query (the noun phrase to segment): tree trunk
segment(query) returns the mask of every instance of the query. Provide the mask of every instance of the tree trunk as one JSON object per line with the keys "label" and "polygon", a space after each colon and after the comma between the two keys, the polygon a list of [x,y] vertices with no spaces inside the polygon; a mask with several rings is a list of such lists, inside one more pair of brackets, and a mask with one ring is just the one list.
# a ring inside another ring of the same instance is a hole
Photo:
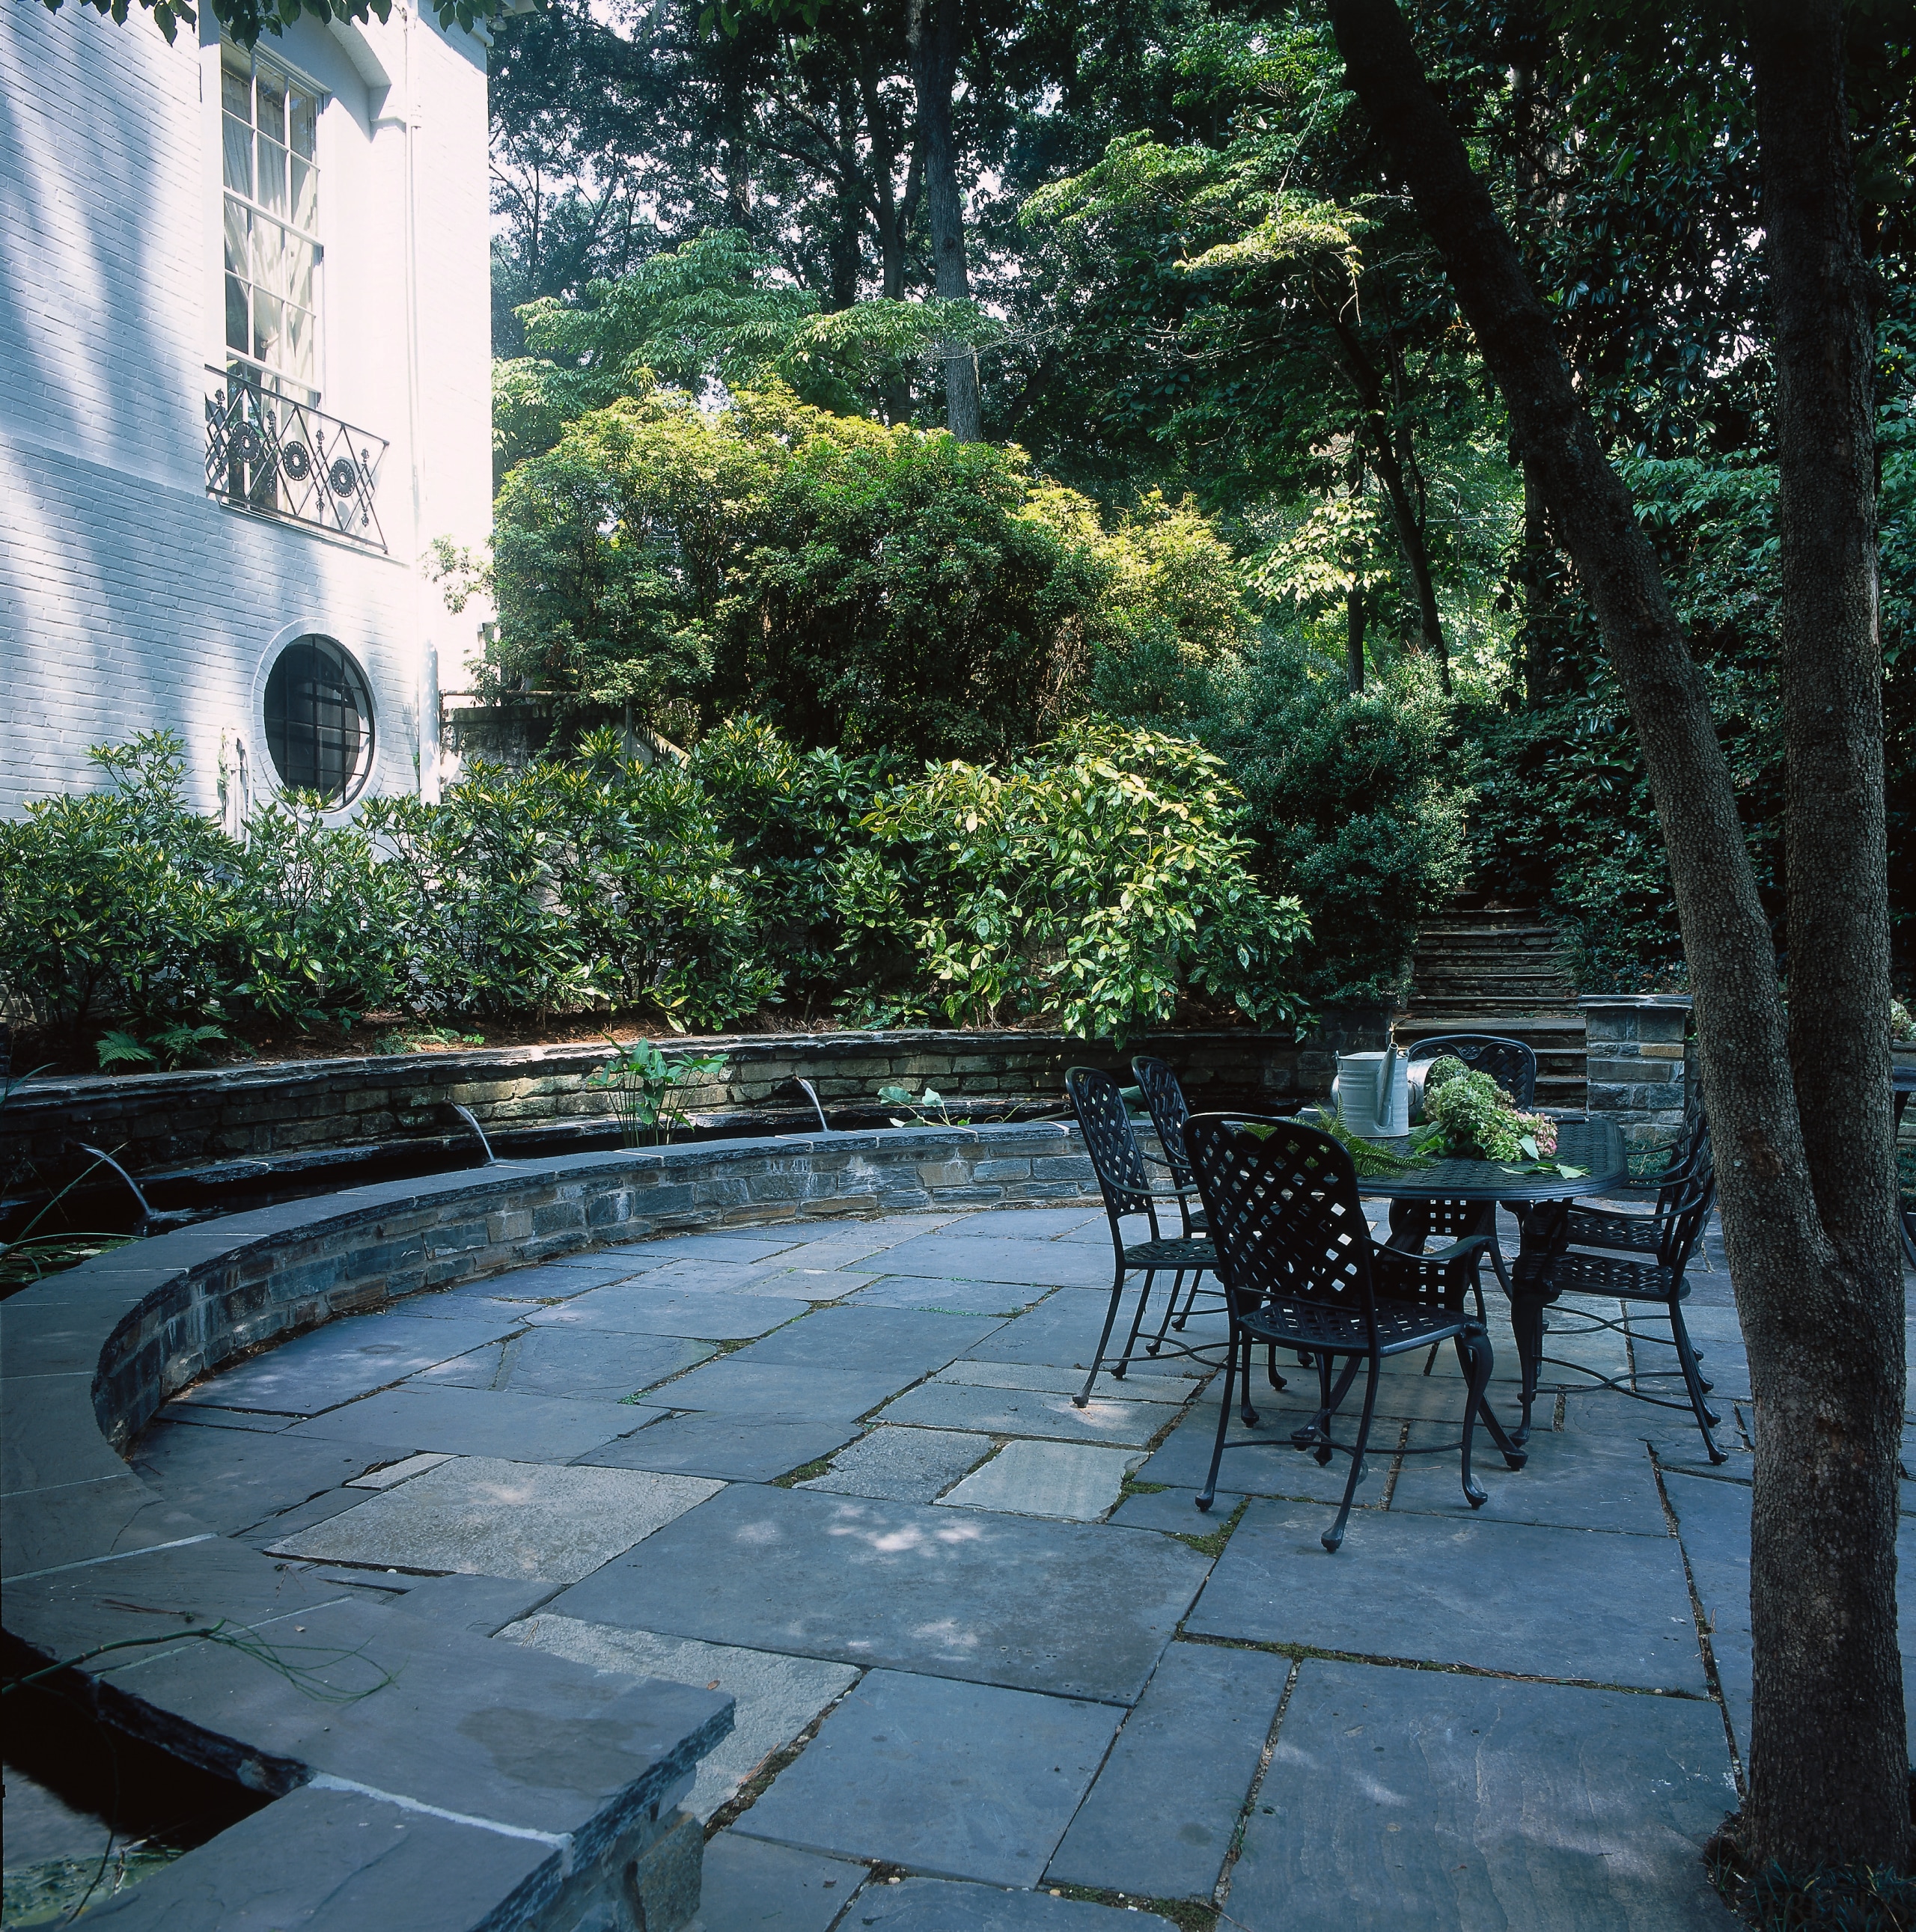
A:
{"label": "tree trunk", "polygon": [[1774,318],[1781,580],[1780,644],[1785,778],[1789,1058],[1811,1187],[1833,1263],[1819,1294],[1754,1300],[1743,1318],[1758,1377],[1752,1613],[1757,1662],[1746,1828],[1763,1854],[1794,1868],[1820,1860],[1899,1862],[1908,1822],[1902,1682],[1895,1610],[1897,1454],[1903,1392],[1902,1272],[1896,1247],[1887,999],[1889,957],[1872,394],[1874,345],[1866,268],[1857,229],[1843,82],[1844,10],[1839,0],[1755,0],[1745,10],[1755,80],[1766,258]]}
{"label": "tree trunk", "polygon": [[1363,589],[1361,580],[1354,578],[1347,594],[1347,668],[1349,691],[1353,695],[1361,693],[1364,687],[1365,669],[1365,652],[1366,614]]}
{"label": "tree trunk", "polygon": [[[932,246],[935,292],[939,297],[966,299],[970,294],[964,242],[963,203],[957,180],[950,100],[959,55],[959,0],[908,0],[907,38],[919,114],[920,144],[924,156],[925,197]],[[946,392],[948,428],[961,442],[982,440],[975,356],[968,344],[947,344],[940,345]]]}
{"label": "tree trunk", "polygon": [[1402,554],[1410,577],[1419,609],[1420,646],[1437,662],[1442,688],[1447,695],[1452,689],[1451,670],[1425,538],[1423,509],[1413,494],[1411,473],[1415,458],[1406,459],[1407,433],[1394,430],[1383,378],[1357,333],[1341,316],[1332,316],[1332,326],[1344,353],[1347,370],[1367,419],[1362,440],[1369,467],[1383,486]]}
{"label": "tree trunk", "polygon": [[1776,196],[1771,261],[1790,394],[1784,415],[1785,706],[1794,861],[1799,837],[1813,859],[1790,882],[1791,932],[1806,945],[1805,978],[1791,973],[1806,1102],[1800,1112],[1770,934],[1705,694],[1626,488],[1605,460],[1508,233],[1428,86],[1394,0],[1332,0],[1332,21],[1352,86],[1440,253],[1562,543],[1590,598],[1632,717],[1663,831],[1696,1005],[1725,1232],[1757,1400],[1752,1583],[1756,1657],[1749,1851],[1758,1862],[1901,1864],[1908,1841],[1906,1764],[1893,1584],[1897,1439],[1903,1384],[1901,1275],[1892,1230],[1880,722],[1860,595],[1873,534],[1859,510],[1869,473],[1866,340],[1844,264],[1854,246],[1840,92],[1840,19],[1833,0],[1765,0],[1759,9],[1766,197]]}

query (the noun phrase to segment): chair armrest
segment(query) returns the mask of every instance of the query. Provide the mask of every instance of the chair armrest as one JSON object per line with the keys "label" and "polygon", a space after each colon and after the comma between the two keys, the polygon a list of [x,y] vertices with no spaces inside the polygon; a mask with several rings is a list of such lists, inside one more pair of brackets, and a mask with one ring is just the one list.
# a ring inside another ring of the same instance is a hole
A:
{"label": "chair armrest", "polygon": [[1473,1252],[1493,1246],[1496,1238],[1493,1234],[1485,1233],[1474,1236],[1462,1238],[1439,1248],[1410,1258],[1434,1265],[1447,1264]]}

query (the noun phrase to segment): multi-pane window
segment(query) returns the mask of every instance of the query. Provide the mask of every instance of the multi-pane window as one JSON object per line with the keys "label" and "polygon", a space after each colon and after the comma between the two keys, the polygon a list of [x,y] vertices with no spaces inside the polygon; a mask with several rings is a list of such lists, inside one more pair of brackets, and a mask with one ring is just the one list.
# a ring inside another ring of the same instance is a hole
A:
{"label": "multi-pane window", "polygon": [[288,644],[273,664],[263,694],[266,742],[275,770],[284,788],[316,793],[328,806],[349,802],[360,790],[371,769],[374,744],[372,707],[364,675],[355,660],[334,639],[309,634]]}
{"label": "multi-pane window", "polygon": [[230,362],[267,386],[308,404],[317,403],[320,370],[318,327],[320,247],[317,237],[319,181],[315,140],[320,98],[267,60],[226,44],[221,51],[226,342]]}

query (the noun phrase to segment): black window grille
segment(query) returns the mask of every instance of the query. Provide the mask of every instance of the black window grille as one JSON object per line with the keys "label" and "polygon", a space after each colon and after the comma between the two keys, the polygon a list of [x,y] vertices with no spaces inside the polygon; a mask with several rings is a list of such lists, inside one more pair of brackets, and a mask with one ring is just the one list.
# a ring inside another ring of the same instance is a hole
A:
{"label": "black window grille", "polygon": [[317,794],[329,806],[346,803],[358,793],[371,766],[373,746],[373,716],[365,680],[351,656],[331,639],[311,635],[296,640],[281,651],[268,677],[264,704],[267,746],[278,780],[285,788]]}

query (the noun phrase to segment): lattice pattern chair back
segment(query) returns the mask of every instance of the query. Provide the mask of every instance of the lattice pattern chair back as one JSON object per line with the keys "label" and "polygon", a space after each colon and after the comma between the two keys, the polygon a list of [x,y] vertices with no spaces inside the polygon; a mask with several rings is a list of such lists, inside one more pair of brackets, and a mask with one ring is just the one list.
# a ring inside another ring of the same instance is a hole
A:
{"label": "lattice pattern chair back", "polygon": [[1155,1206],[1142,1150],[1139,1149],[1119,1084],[1110,1074],[1098,1069],[1077,1066],[1068,1071],[1066,1084],[1109,1214],[1113,1218],[1140,1214],[1149,1216],[1154,1236],[1158,1228]]}
{"label": "lattice pattern chair back", "polygon": [[1178,1078],[1169,1064],[1159,1058],[1141,1057],[1133,1059],[1131,1068],[1145,1099],[1174,1186],[1181,1192],[1194,1189],[1195,1182],[1183,1142],[1183,1128],[1190,1113]]}
{"label": "lattice pattern chair back", "polygon": [[1206,1208],[1227,1292],[1239,1307],[1251,1307],[1269,1300],[1323,1301],[1339,1306],[1364,1320],[1367,1333],[1374,1336],[1376,1320],[1368,1225],[1362,1209],[1351,1157],[1331,1136],[1297,1120],[1207,1114],[1191,1117],[1185,1128],[1185,1144]]}
{"label": "lattice pattern chair back", "polygon": [[1685,1181],[1665,1190],[1659,1200],[1657,1218],[1661,1224],[1657,1258],[1659,1266],[1680,1270],[1686,1268],[1703,1235],[1713,1202],[1715,1185],[1713,1159],[1707,1142],[1704,1143],[1692,1172]]}
{"label": "lattice pattern chair back", "polygon": [[1488,1073],[1520,1108],[1528,1108],[1534,1104],[1537,1062],[1533,1049],[1521,1041],[1487,1034],[1461,1034],[1434,1036],[1416,1042],[1407,1050],[1406,1058],[1413,1069],[1446,1056],[1457,1058],[1469,1068]]}

